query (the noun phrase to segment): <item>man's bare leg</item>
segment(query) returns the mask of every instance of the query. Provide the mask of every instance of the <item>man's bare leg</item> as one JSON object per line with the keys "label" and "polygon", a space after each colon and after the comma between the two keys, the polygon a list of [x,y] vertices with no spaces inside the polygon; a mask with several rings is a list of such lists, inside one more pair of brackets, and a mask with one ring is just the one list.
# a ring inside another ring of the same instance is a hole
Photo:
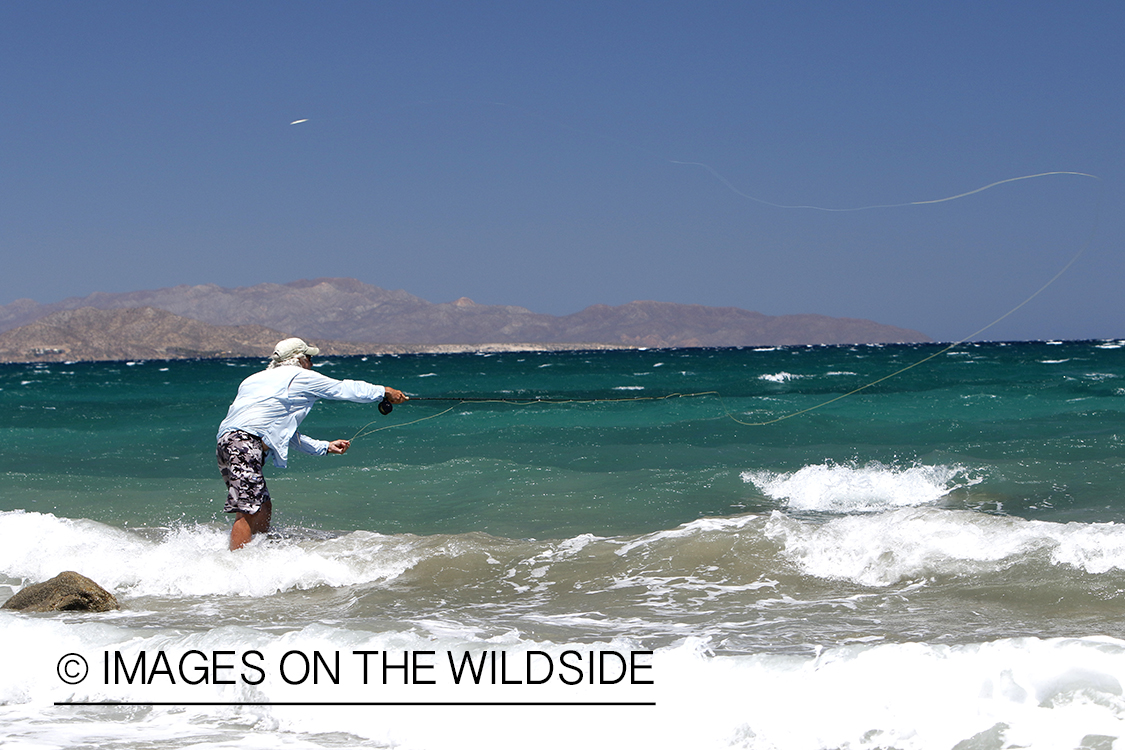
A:
{"label": "man's bare leg", "polygon": [[269,530],[272,511],[272,502],[266,499],[255,514],[248,514],[240,511],[236,515],[236,519],[232,527],[229,550],[233,551],[239,549],[249,542],[255,533],[264,533]]}

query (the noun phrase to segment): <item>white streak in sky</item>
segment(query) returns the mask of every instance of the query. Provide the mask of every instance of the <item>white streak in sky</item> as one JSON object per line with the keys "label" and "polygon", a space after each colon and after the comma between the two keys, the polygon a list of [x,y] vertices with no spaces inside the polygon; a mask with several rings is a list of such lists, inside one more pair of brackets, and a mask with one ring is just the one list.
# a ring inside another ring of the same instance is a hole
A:
{"label": "white streak in sky", "polygon": [[303,123],[308,121],[308,117],[304,119],[299,119],[294,121],[289,124],[293,125]]}
{"label": "white streak in sky", "polygon": [[782,209],[803,209],[827,212],[852,212],[926,205],[947,202],[974,195],[997,186],[1019,181],[1061,175],[1065,175],[1091,178],[1100,182],[1100,178],[1095,175],[1076,171],[1051,171],[1000,180],[969,191],[941,198],[890,204],[879,204],[848,208],[832,208],[810,205],[789,205],[774,203],[748,194],[740,190],[713,168],[705,163],[680,161],[668,159],[669,163],[700,167],[707,171],[730,190],[741,197],[765,205]]}

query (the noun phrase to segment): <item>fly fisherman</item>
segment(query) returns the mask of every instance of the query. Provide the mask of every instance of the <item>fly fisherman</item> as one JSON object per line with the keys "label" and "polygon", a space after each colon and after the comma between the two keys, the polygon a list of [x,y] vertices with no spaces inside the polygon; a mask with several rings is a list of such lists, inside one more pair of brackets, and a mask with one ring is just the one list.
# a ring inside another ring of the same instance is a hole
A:
{"label": "fly fisherman", "polygon": [[248,377],[240,384],[237,395],[218,431],[216,460],[229,490],[224,511],[236,514],[230,537],[230,550],[237,550],[249,542],[254,534],[269,531],[272,504],[263,473],[264,458],[270,453],[275,467],[286,467],[289,446],[314,455],[343,454],[350,448],[350,441],[341,439],[325,442],[302,435],[297,429],[314,404],[320,399],[343,400],[364,403],[384,401],[400,405],[408,399],[400,390],[355,380],[335,380],[312,370],[311,357],[319,355],[319,349],[308,345],[300,338],[288,338],[278,343],[266,369]]}

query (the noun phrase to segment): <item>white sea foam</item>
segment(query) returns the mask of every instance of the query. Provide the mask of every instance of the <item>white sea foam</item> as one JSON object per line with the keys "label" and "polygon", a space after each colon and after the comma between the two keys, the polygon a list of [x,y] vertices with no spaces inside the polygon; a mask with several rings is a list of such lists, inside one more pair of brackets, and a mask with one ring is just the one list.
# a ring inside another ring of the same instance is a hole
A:
{"label": "white sea foam", "polygon": [[1072,567],[1094,575],[1113,570],[1125,570],[1125,524],[1062,524],[954,510],[922,508],[895,510],[873,515],[844,516],[825,523],[803,522],[776,511],[767,522],[764,534],[782,545],[784,554],[806,574],[827,579],[845,579],[862,585],[879,587],[932,576],[970,576],[997,572],[1039,553],[1051,565]]}
{"label": "white sea foam", "polygon": [[970,476],[962,466],[923,465],[900,468],[874,462],[861,466],[844,465],[832,463],[806,466],[795,472],[748,471],[741,473],[743,481],[754,484],[758,490],[771,499],[784,502],[786,507],[793,510],[836,512],[872,512],[895,507],[914,506],[933,503],[952,491],[979,483],[982,478]]}
{"label": "white sea foam", "polygon": [[763,381],[780,383],[803,378],[806,376],[793,374],[788,372],[783,371],[777,373],[760,375],[758,379]]}
{"label": "white sea foam", "polygon": [[[1111,638],[1011,639],[955,646],[913,643],[858,645],[823,650],[814,657],[770,654],[716,656],[705,639],[690,637],[637,659],[649,668],[635,674],[655,684],[563,684],[555,677],[542,684],[493,684],[491,674],[475,685],[467,676],[457,685],[448,660],[504,653],[509,680],[524,680],[526,665],[558,664],[562,651],[632,653],[638,646],[624,639],[578,646],[523,639],[517,634],[482,641],[453,627],[440,635],[362,632],[318,624],[278,634],[231,626],[187,634],[169,629],[129,631],[94,621],[70,624],[0,612],[0,639],[22,645],[9,654],[0,677],[0,717],[7,742],[16,747],[101,746],[136,748],[189,743],[195,747],[314,748],[367,745],[432,750],[618,748],[706,750],[731,747],[794,750],[851,747],[944,748],[958,747],[1101,747],[1124,731],[1125,642]],[[635,706],[299,706],[261,705],[68,708],[52,705],[57,701],[85,701],[277,703],[286,702],[637,702]],[[158,653],[165,653],[173,676],[158,675],[147,684],[113,679],[118,651],[126,665],[135,665],[143,653],[149,673]],[[218,652],[232,686],[177,680],[179,660],[194,650],[185,663],[198,668]],[[63,654],[81,654],[91,667],[86,681],[72,687],[61,682],[56,671]],[[403,670],[391,670],[384,685],[381,668],[383,653],[393,665],[409,658],[432,666],[417,673],[436,684],[403,684]],[[316,685],[305,674],[303,658],[313,661],[317,651],[336,672],[334,681],[322,667]],[[366,684],[359,651],[369,652]],[[244,656],[262,672],[243,667]],[[104,679],[108,652],[111,680]]]}
{"label": "white sea foam", "polygon": [[1036,526],[1047,526],[1051,531],[1052,542],[1051,561],[1057,564],[1069,565],[1093,574],[1099,574],[1114,570],[1125,570],[1125,526],[1113,523],[1087,524],[1076,524],[1072,523],[1061,526],[1040,524]]}
{"label": "white sea foam", "polygon": [[119,596],[193,596],[224,595],[260,597],[288,590],[376,582],[395,578],[418,562],[419,554],[404,540],[359,531],[336,539],[275,544],[260,536],[236,556],[227,551],[228,530],[198,526],[170,529],[160,540],[91,521],[58,518],[50,514],[17,511],[0,513],[0,575],[30,583],[47,580],[63,570],[77,570]]}
{"label": "white sea foam", "polygon": [[[482,559],[490,566],[503,565],[505,585],[532,587],[570,586],[576,563],[585,567],[583,590],[600,590],[615,579],[638,587],[636,602],[660,594],[662,576],[694,597],[771,585],[780,570],[790,564],[806,575],[876,587],[939,577],[989,576],[1022,564],[1068,568],[1094,575],[1125,570],[1125,525],[1044,522],[940,508],[909,508],[809,521],[777,511],[766,517],[754,514],[720,518],[703,518],[669,529],[633,537],[607,538],[584,533],[564,540],[520,543],[520,551],[500,562],[511,543],[483,538],[390,536],[360,531],[334,538],[254,542],[234,556],[226,550],[226,530],[195,527],[172,530],[157,539],[91,522],[61,519],[45,514],[16,512],[0,513],[0,578],[7,578],[12,588],[49,579],[62,570],[79,570],[127,602],[138,597],[190,598],[221,596],[258,599],[279,593],[370,584],[382,586],[419,577],[422,587],[448,566],[476,566],[469,580],[490,581],[495,574],[473,562]],[[757,544],[756,539],[768,539],[777,547],[757,547],[758,562],[740,558],[746,569],[718,564],[733,544]],[[664,559],[694,559],[698,568],[682,570]],[[623,562],[588,565],[604,552]]]}

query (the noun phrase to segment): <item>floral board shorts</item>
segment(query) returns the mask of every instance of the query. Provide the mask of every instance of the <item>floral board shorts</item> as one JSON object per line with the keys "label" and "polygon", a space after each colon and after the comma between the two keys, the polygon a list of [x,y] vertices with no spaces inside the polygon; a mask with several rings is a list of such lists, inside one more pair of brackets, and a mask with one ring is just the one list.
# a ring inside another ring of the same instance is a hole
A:
{"label": "floral board shorts", "polygon": [[228,496],[224,508],[225,512],[256,513],[270,497],[262,470],[265,457],[268,451],[261,438],[240,430],[231,430],[220,436],[217,446],[217,458],[220,471],[228,488]]}

